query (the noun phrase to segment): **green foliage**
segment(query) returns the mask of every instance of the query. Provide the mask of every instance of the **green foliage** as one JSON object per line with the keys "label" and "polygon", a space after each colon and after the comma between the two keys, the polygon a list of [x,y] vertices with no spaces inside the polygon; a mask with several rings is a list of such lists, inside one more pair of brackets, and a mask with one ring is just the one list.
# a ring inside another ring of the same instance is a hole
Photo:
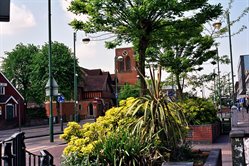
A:
{"label": "green foliage", "polygon": [[130,97],[139,97],[140,90],[138,85],[133,85],[125,84],[121,89],[119,93],[118,99],[120,100],[118,101],[123,100],[124,100]]}
{"label": "green foliage", "polygon": [[158,155],[151,151],[152,149],[153,143],[141,141],[140,136],[135,134],[133,134],[127,130],[121,130],[111,134],[110,136],[97,145],[95,151],[97,152],[96,156],[97,156],[98,163],[101,165],[133,165],[133,166],[138,165],[149,165],[153,160],[161,158],[163,156],[152,156],[154,155]]}
{"label": "green foliage", "polygon": [[217,111],[214,106],[212,102],[206,99],[198,98],[194,98],[192,99],[188,99],[178,104],[182,107],[185,114],[187,120],[190,125],[194,125],[207,124],[213,123],[218,121],[217,115]]}
{"label": "green foliage", "polygon": [[120,107],[114,107],[110,109],[106,112],[105,116],[101,117],[99,117],[95,123],[87,123],[85,124],[81,127],[75,123],[70,123],[68,127],[64,130],[64,132],[60,137],[68,142],[68,146],[64,149],[64,155],[69,155],[72,153],[78,153],[76,154],[80,157],[93,153],[95,145],[99,142],[104,138],[108,136],[117,129],[120,128],[126,128],[130,123],[134,121],[135,120],[131,116],[127,115],[127,107],[131,105],[133,103],[134,99],[135,98],[129,98],[126,100],[122,100],[120,103]]}
{"label": "green foliage", "polygon": [[[133,44],[139,56],[138,61],[139,65],[138,66],[142,76],[145,76],[145,64],[147,48],[159,46],[161,49],[163,41],[174,41],[174,36],[169,36],[177,25],[182,27],[182,29],[177,27],[177,32],[173,32],[174,35],[181,34],[181,30],[190,26],[197,26],[203,24],[208,20],[215,18],[221,13],[221,5],[211,5],[207,3],[207,0],[198,1],[194,0],[183,1],[169,0],[165,1],[157,0],[152,1],[144,0],[139,1],[135,0],[117,0],[113,1],[107,0],[87,0],[83,1],[77,0],[73,0],[69,9],[72,12],[76,14],[88,14],[88,20],[84,22],[79,20],[72,20],[71,25],[76,29],[83,30],[88,33],[107,32],[113,33],[116,38],[106,44],[108,46],[112,48],[125,42],[129,42]],[[146,93],[146,85],[145,81],[141,79],[141,91],[143,95]],[[201,40],[201,38],[197,38],[191,42],[196,43]],[[191,16],[186,17],[185,13],[189,12],[193,12]],[[184,36],[186,37],[190,34],[184,33]],[[205,45],[200,46],[205,48]],[[179,41],[184,38],[183,36]],[[205,40],[209,40],[206,37]]]}
{"label": "green foliage", "polygon": [[46,113],[46,111],[44,107],[37,107],[35,108],[27,108],[26,110],[26,114],[27,118],[33,119],[36,118],[47,118]]}
{"label": "green foliage", "polygon": [[[151,127],[155,129],[155,133],[150,132],[149,127],[150,126],[145,123],[140,126],[141,132],[133,132],[134,127],[138,129],[134,124],[145,117],[143,113],[143,108],[140,112],[135,109],[135,105],[138,100],[134,98],[128,98],[128,99],[120,101],[120,107],[114,107],[107,111],[105,116],[99,117],[95,123],[89,123],[85,124],[81,127],[76,123],[70,123],[68,127],[64,131],[60,138],[64,139],[68,142],[68,146],[64,150],[64,162],[68,162],[70,163],[77,162],[84,165],[83,160],[87,159],[89,165],[115,165],[116,160],[116,164],[127,165],[135,163],[137,166],[137,163],[144,164],[153,163],[159,160],[165,159],[169,159],[171,149],[173,145],[168,145],[173,142],[173,137],[177,139],[179,138],[179,132],[180,128],[185,131],[186,126],[179,124],[181,123],[180,119],[177,119],[177,112],[173,111],[166,119],[164,119],[167,125],[167,131],[169,135],[167,137],[161,137],[162,124],[158,124],[159,127],[155,124]],[[148,115],[146,118],[148,124],[152,125],[151,119],[148,118],[152,117]],[[171,141],[165,148],[166,141],[164,140]],[[162,115],[163,108],[161,108],[160,112]],[[149,134],[144,133],[148,130]],[[157,119],[154,123],[158,123]],[[164,104],[160,106],[165,106],[165,102]],[[172,105],[171,108],[175,108]]]}
{"label": "green foliage", "polygon": [[[73,71],[74,63],[74,58],[72,53],[70,49],[62,43],[57,42],[53,42],[52,45],[52,68],[51,68],[53,75],[54,78],[57,82],[59,86],[59,90],[65,97],[68,100],[73,98],[73,83],[74,69]],[[36,101],[43,102],[45,97],[45,93],[44,88],[48,80],[48,44],[46,43],[47,44],[43,45],[40,51],[39,55],[38,55],[34,58],[32,66],[33,70],[32,81],[32,87],[34,90],[36,94],[32,94],[36,100]],[[76,66],[79,72],[78,64],[76,61]]]}
{"label": "green foliage", "polygon": [[13,50],[9,52],[5,52],[6,56],[8,57],[4,58],[2,66],[3,72],[5,75],[12,83],[23,96],[24,97],[26,102],[32,99],[32,96],[33,90],[30,88],[32,83],[31,79],[33,70],[31,66],[33,58],[37,55],[39,51],[38,47],[31,44],[25,45],[21,43],[16,45],[16,46]]}
{"label": "green foliage", "polygon": [[[2,67],[3,67],[3,72],[6,76],[20,92],[24,97],[27,102],[35,102],[39,104],[43,103],[45,98],[45,91],[44,89],[48,79],[48,44],[43,45],[41,49],[39,47],[29,44],[24,46],[22,43],[17,45],[11,52],[6,52],[7,57],[4,59]],[[52,70],[53,76],[57,82],[59,86],[60,92],[68,99],[72,99],[73,85],[73,70],[74,58],[69,48],[63,44],[56,42],[52,42]],[[79,72],[78,64],[76,61],[76,67]]]}
{"label": "green foliage", "polygon": [[142,139],[150,141],[153,139],[159,139],[164,146],[171,150],[173,149],[183,142],[187,125],[184,115],[179,107],[175,104],[170,101],[161,90],[161,68],[159,67],[157,75],[157,79],[156,76],[155,71],[150,68],[151,80],[151,85],[147,80],[147,87],[149,87],[149,95],[137,98],[134,102],[129,109],[128,114],[132,109],[132,116],[137,117],[132,126],[133,131],[140,134]]}

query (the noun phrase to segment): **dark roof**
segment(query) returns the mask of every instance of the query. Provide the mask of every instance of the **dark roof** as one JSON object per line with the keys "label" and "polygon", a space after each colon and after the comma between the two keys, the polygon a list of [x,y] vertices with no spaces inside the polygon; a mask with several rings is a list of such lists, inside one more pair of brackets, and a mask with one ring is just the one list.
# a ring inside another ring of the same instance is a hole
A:
{"label": "dark roof", "polygon": [[1,95],[0,98],[0,103],[4,103],[11,97],[8,95]]}
{"label": "dark roof", "polygon": [[102,73],[101,69],[89,69],[91,70],[83,68],[81,69],[88,75],[102,75]]}
{"label": "dark roof", "polygon": [[88,76],[86,79],[84,90],[85,91],[102,91],[106,90],[107,81],[108,75],[96,75],[94,76]]}

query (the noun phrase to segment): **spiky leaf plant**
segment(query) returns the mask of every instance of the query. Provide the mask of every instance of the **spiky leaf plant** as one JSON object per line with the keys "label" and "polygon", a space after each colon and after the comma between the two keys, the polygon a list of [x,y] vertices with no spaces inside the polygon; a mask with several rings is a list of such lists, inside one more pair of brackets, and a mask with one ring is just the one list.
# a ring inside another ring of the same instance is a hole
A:
{"label": "spiky leaf plant", "polygon": [[181,108],[170,100],[166,94],[162,92],[161,85],[161,67],[159,66],[157,71],[155,74],[155,69],[152,67],[149,68],[150,74],[150,81],[146,79],[146,83],[148,88],[148,95],[137,98],[134,102],[129,108],[128,113],[133,111],[132,116],[137,117],[137,120],[129,127],[133,127],[133,132],[137,132],[142,135],[142,139],[146,141],[146,140],[150,141],[152,139],[158,139],[164,146],[168,148],[168,150],[172,150],[179,145],[182,141],[184,137],[187,126],[187,123],[183,113],[182,114]]}

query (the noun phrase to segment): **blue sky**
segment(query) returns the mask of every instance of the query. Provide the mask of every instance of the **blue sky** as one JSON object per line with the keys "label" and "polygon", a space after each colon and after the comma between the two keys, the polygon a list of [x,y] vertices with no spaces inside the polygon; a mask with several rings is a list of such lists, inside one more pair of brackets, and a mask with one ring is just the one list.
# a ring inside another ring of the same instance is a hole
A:
{"label": "blue sky", "polygon": [[[11,9],[10,22],[0,22],[0,57],[4,57],[4,51],[11,51],[17,44],[21,42],[25,44],[30,43],[30,44],[41,45],[48,41],[48,17],[47,0],[11,0]],[[77,32],[76,55],[79,60],[80,66],[91,69],[100,68],[105,71],[110,71],[112,74],[114,70],[114,50],[107,50],[104,46],[104,41],[93,41],[86,45],[81,42],[85,35],[83,32]],[[75,16],[66,10],[67,5],[70,0],[52,0],[52,40],[61,42],[67,45],[68,47],[73,48],[73,29],[68,24]],[[239,54],[249,54],[249,33],[247,29],[232,38],[234,70],[234,74],[237,75],[237,67]],[[249,0],[236,0],[234,1],[230,16],[232,20],[238,17],[245,7],[249,7]],[[228,38],[224,38],[217,41],[220,42],[219,51],[219,55],[229,55],[229,51]],[[243,24],[249,27],[249,17],[247,14],[240,22],[232,27],[232,32],[236,32]],[[210,3],[221,3],[226,9],[229,0],[210,0]],[[230,65],[221,65],[221,70],[223,73],[230,72]],[[215,66],[209,66],[204,69],[211,72]]]}

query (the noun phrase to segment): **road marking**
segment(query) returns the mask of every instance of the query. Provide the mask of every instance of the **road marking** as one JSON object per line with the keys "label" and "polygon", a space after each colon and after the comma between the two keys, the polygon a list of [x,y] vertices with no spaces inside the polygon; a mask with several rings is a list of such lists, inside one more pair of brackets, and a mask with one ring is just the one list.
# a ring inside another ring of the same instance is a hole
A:
{"label": "road marking", "polygon": [[27,148],[27,151],[32,152],[30,153],[39,152],[41,150],[46,150],[51,149],[56,147],[65,146],[67,145],[65,144],[61,145],[57,145],[49,146],[40,146],[33,148],[29,148],[31,149]]}
{"label": "road marking", "polygon": [[39,149],[43,149],[49,146],[37,146],[39,147],[29,148],[31,149],[27,148],[27,151],[32,152],[38,151]]}

